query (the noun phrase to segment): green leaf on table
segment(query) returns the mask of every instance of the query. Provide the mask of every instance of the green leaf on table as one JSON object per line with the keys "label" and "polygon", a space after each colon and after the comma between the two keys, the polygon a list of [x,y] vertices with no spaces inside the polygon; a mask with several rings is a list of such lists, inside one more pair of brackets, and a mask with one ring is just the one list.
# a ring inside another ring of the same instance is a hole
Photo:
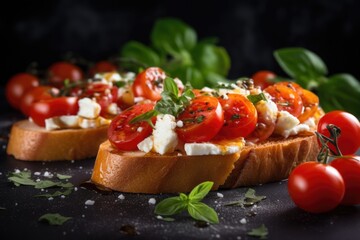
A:
{"label": "green leaf on table", "polygon": [[206,181],[208,182],[204,182],[198,185],[191,191],[189,195],[189,199],[192,201],[200,201],[208,194],[211,189],[213,185],[213,182]]}
{"label": "green leaf on table", "polygon": [[250,188],[249,188],[243,197],[236,201],[225,204],[225,206],[239,206],[244,208],[246,206],[251,206],[267,198],[265,197],[267,196],[257,196],[255,190]]}
{"label": "green leaf on table", "polygon": [[59,174],[59,172],[56,176],[59,180],[63,180],[72,178],[72,176],[71,175],[67,175]]}
{"label": "green leaf on table", "polygon": [[70,195],[73,189],[74,188],[67,188],[63,191],[56,191],[53,193],[41,194],[33,196],[36,197],[42,197],[47,198],[54,197],[63,196],[61,195],[66,196]]}
{"label": "green leaf on table", "polygon": [[195,201],[190,201],[187,207],[189,213],[194,219],[206,222],[213,223],[219,223],[218,215],[217,214],[215,210],[204,203]]}
{"label": "green leaf on table", "polygon": [[263,224],[261,226],[257,228],[253,228],[252,230],[247,233],[247,235],[260,238],[261,239],[266,239],[268,235],[268,231],[267,227]]}
{"label": "green leaf on table", "polygon": [[10,173],[9,172],[8,179],[9,181],[13,182],[15,186],[25,185],[28,186],[33,186],[37,183],[35,181],[31,179],[31,171],[15,171]]}
{"label": "green leaf on table", "polygon": [[155,208],[155,214],[157,214],[163,216],[168,216],[180,213],[181,212],[186,209],[187,205],[185,201],[184,201],[179,197],[171,197],[166,199],[165,199],[158,203]]}
{"label": "green leaf on table", "polygon": [[45,221],[51,225],[60,225],[64,224],[64,223],[72,218],[73,217],[66,217],[61,215],[57,213],[49,213],[42,215],[39,219],[39,221]]}

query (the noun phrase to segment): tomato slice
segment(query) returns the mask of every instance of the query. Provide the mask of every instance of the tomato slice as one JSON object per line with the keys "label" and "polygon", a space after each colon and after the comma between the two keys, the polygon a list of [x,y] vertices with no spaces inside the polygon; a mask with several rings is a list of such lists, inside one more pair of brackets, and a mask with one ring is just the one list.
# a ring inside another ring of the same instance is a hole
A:
{"label": "tomato slice", "polygon": [[177,135],[182,141],[187,143],[192,142],[203,142],[211,140],[220,130],[223,125],[224,121],[224,114],[220,103],[217,98],[210,96],[200,96],[193,99],[190,105],[179,115],[178,120],[182,120],[184,126],[176,128]]}
{"label": "tomato slice", "polygon": [[157,67],[151,67],[138,74],[134,81],[133,86],[133,90],[135,97],[143,97],[150,100],[155,101],[157,101],[161,99],[161,93],[163,90],[163,82],[166,77],[166,76],[163,70]]}
{"label": "tomato slice", "polygon": [[[147,137],[152,133],[152,128],[147,122],[143,121],[132,124],[130,124],[130,121],[137,116],[147,112],[154,108],[154,104],[140,104],[131,107],[122,112],[113,119],[109,127],[108,132],[108,137],[111,144],[116,148],[120,150],[129,151],[137,150],[137,144],[139,143]],[[155,122],[155,116],[151,121]]]}
{"label": "tomato slice", "polygon": [[276,77],[275,73],[266,70],[262,70],[255,73],[252,77],[254,84],[257,87],[261,87],[259,88],[264,89],[269,86],[273,84],[274,83],[270,80]]}
{"label": "tomato slice", "polygon": [[271,100],[275,102],[280,112],[281,110],[286,111],[293,115],[293,116],[297,117],[302,113],[303,105],[302,100],[300,96],[294,88],[293,85],[284,85],[283,83],[279,84],[277,83],[264,89],[264,92],[268,92],[271,96]]}
{"label": "tomato slice", "polygon": [[246,137],[255,129],[257,121],[257,112],[255,107],[245,96],[238,94],[227,94],[225,99],[222,97],[219,98],[220,103],[224,112],[224,123],[218,135],[226,138],[231,139],[241,137]]}
{"label": "tomato slice", "polygon": [[25,93],[21,100],[20,109],[24,115],[29,116],[30,112],[31,105],[35,102],[37,102],[41,100],[44,100],[53,98],[52,94],[51,96],[51,91],[54,90],[58,90],[49,86],[39,86],[31,89]]}
{"label": "tomato slice", "polygon": [[78,104],[78,97],[61,97],[45,100],[40,101],[32,104],[30,108],[30,117],[37,125],[45,127],[45,119],[58,116],[69,115],[76,115],[79,109]]}

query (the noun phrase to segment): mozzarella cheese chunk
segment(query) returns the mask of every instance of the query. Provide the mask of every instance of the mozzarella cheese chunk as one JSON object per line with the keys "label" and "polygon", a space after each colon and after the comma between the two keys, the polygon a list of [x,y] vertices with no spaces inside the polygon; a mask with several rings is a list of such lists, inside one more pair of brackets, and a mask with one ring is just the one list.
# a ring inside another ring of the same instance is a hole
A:
{"label": "mozzarella cheese chunk", "polygon": [[139,143],[138,144],[137,146],[139,150],[144,152],[146,153],[150,152],[153,148],[154,145],[153,140],[153,136],[149,136]]}
{"label": "mozzarella cheese chunk", "polygon": [[93,119],[97,118],[99,115],[101,110],[101,106],[95,101],[89,98],[83,98],[78,101],[79,107],[78,116],[86,118]]}
{"label": "mozzarella cheese chunk", "polygon": [[49,118],[45,120],[45,126],[46,130],[70,129],[75,128],[84,128],[82,129],[90,128],[94,128],[99,127],[110,124],[111,120],[106,119],[101,117],[99,117],[95,119],[89,119],[77,116],[78,115],[70,115],[68,116],[61,116],[57,117]]}
{"label": "mozzarella cheese chunk", "polygon": [[257,111],[260,115],[261,113],[263,120],[264,118],[266,123],[275,122],[278,116],[278,110],[277,106],[273,101],[268,98],[267,101],[262,100],[258,102],[255,106],[257,110]]}
{"label": "mozzarella cheese chunk", "polygon": [[153,131],[153,136],[154,148],[155,152],[162,154],[169,153],[174,151],[178,143],[178,139],[177,135],[175,131],[176,126],[175,117],[171,115],[167,114],[163,115],[158,115],[154,130]]}
{"label": "mozzarella cheese chunk", "polygon": [[240,146],[236,145],[229,145],[225,146],[212,143],[186,143],[184,146],[186,154],[191,156],[192,155],[219,155],[232,154],[237,152],[240,151]]}
{"label": "mozzarella cheese chunk", "polygon": [[286,138],[290,136],[291,135],[296,135],[300,132],[307,131],[311,130],[309,126],[305,124],[300,124],[300,121],[295,117],[288,112],[284,111],[280,111],[278,117],[275,128],[275,133],[279,134]]}

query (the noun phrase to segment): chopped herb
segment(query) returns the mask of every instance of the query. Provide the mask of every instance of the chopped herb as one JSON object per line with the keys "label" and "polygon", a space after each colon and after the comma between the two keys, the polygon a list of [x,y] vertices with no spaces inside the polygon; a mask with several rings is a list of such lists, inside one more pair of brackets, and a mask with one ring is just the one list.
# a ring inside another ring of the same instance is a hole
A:
{"label": "chopped herb", "polygon": [[116,87],[121,88],[125,86],[126,84],[126,82],[124,81],[117,81],[113,82],[115,86],[118,86]]}
{"label": "chopped herb", "polygon": [[61,180],[68,179],[72,178],[72,176],[70,175],[57,174],[56,177]]}
{"label": "chopped herb", "polygon": [[61,225],[70,219],[72,218],[70,217],[66,217],[61,215],[57,213],[50,213],[42,215],[39,219],[39,221],[45,221],[51,225]]}
{"label": "chopped herb", "polygon": [[234,114],[231,116],[231,120],[241,119],[240,118],[240,114]]}
{"label": "chopped herb", "polygon": [[171,197],[163,200],[156,205],[155,210],[155,214],[162,216],[169,216],[177,214],[183,211],[187,210],[191,217],[197,220],[203,221],[211,223],[218,223],[219,221],[218,216],[214,209],[205,204],[201,202],[211,189],[213,185],[213,182],[203,182],[197,186],[191,191],[189,195],[182,193],[177,197]]}
{"label": "chopped herb", "polygon": [[261,94],[253,95],[248,95],[247,97],[254,105],[260,101],[262,100],[267,101],[267,99],[265,95],[263,94],[265,93],[259,93]]}
{"label": "chopped herb", "polygon": [[51,194],[52,193],[45,194],[41,194],[33,196],[36,197],[45,197],[43,198],[55,197],[62,196],[62,195],[66,196],[70,194],[71,194],[71,193],[73,189],[74,188],[68,188],[66,189],[64,190],[66,191],[57,191]]}
{"label": "chopped herb", "polygon": [[263,223],[261,226],[257,228],[253,228],[252,230],[247,233],[247,235],[260,238],[261,239],[266,239],[268,234],[268,230],[266,226]]}
{"label": "chopped herb", "polygon": [[159,215],[158,214],[157,219],[164,221],[170,222],[175,221],[175,219],[170,217],[163,217]]}
{"label": "chopped herb", "polygon": [[196,118],[196,123],[200,123],[204,121],[205,117],[204,115],[201,115]]}
{"label": "chopped herb", "polygon": [[240,200],[232,202],[225,204],[225,206],[240,206],[243,208],[246,206],[251,206],[267,198],[265,197],[267,196],[256,196],[255,194],[255,190],[250,188],[249,188],[245,194],[245,196],[240,199]]}

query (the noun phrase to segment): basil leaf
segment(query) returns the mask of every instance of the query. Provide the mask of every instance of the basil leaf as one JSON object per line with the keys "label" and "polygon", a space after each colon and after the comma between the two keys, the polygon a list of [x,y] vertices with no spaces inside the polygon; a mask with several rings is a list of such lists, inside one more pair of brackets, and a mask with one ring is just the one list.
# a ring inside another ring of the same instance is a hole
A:
{"label": "basil leaf", "polygon": [[70,175],[57,174],[56,177],[60,180],[69,179],[73,177]]}
{"label": "basil leaf", "polygon": [[224,48],[209,44],[197,44],[192,53],[195,67],[204,73],[211,72],[218,74],[221,76],[226,76],[230,68],[230,58],[227,52]]}
{"label": "basil leaf", "polygon": [[185,66],[183,67],[179,67],[174,71],[172,72],[173,76],[175,76],[179,78],[184,84],[189,83],[190,83],[191,87],[198,89],[200,89],[204,87],[205,85],[205,80],[203,75],[200,70],[192,66]]}
{"label": "basil leaf", "polygon": [[45,221],[49,223],[51,225],[61,225],[70,219],[72,218],[70,217],[66,217],[61,215],[57,213],[53,214],[54,213],[43,214],[39,219],[39,221]]}
{"label": "basil leaf", "polygon": [[189,197],[190,201],[200,201],[208,194],[211,189],[213,185],[213,182],[212,182],[206,181],[208,182],[204,182],[198,185],[190,192]]}
{"label": "basil leaf", "polygon": [[252,229],[252,230],[247,233],[247,235],[260,238],[261,239],[266,239],[268,234],[268,230],[267,228],[263,223],[260,227]]}
{"label": "basil leaf", "polygon": [[154,212],[159,215],[168,216],[173,215],[179,213],[184,210],[185,210],[187,206],[187,202],[182,200],[180,197],[171,197],[166,199],[165,199],[158,203],[155,208]]}
{"label": "basil leaf", "polygon": [[23,178],[16,176],[10,176],[12,177],[8,177],[8,181],[9,180],[15,184],[17,186],[23,185],[32,186],[36,185],[36,182],[34,180],[27,178]]}
{"label": "basil leaf", "polygon": [[222,76],[213,72],[209,72],[211,73],[207,73],[205,77],[206,86],[213,87],[217,87],[222,84],[230,84],[235,82],[233,82],[228,80]]}
{"label": "basil leaf", "polygon": [[321,106],[324,110],[326,112],[334,110],[343,110],[351,113],[355,115],[360,120],[360,85],[359,81],[349,74],[337,74],[330,77],[327,81],[320,84],[317,90],[317,93],[319,97]]}
{"label": "basil leaf", "polygon": [[164,79],[164,91],[169,92],[175,95],[175,96],[179,96],[178,95],[179,92],[178,87],[174,80],[168,77]]}
{"label": "basil leaf", "polygon": [[33,196],[36,197],[43,197],[45,198],[56,197],[64,195],[65,196],[70,195],[72,191],[72,188],[68,188],[64,191],[56,191],[53,193],[41,194]]}
{"label": "basil leaf", "polygon": [[58,185],[58,182],[56,182],[48,180],[41,180],[43,181],[36,182],[35,187],[37,189],[41,189],[53,187]]}
{"label": "basil leaf", "polygon": [[328,70],[325,64],[319,56],[312,52],[306,49],[302,48],[284,48],[275,51],[274,56],[277,62],[288,75],[296,79],[299,84],[306,88],[309,88],[309,86],[316,85],[317,79],[322,76],[327,74]]}
{"label": "basil leaf", "polygon": [[259,196],[255,195],[255,190],[250,188],[249,188],[245,194],[245,196],[236,201],[225,204],[225,206],[239,206],[243,208],[246,206],[251,206],[267,198],[265,197],[267,196]]}
{"label": "basil leaf", "polygon": [[211,223],[219,223],[219,221],[218,216],[214,209],[205,204],[201,202],[190,202],[188,205],[188,211],[189,213],[194,219],[203,221]]}
{"label": "basil leaf", "polygon": [[263,94],[265,93],[259,93],[261,94],[253,95],[248,95],[247,97],[254,105],[260,101],[262,100],[267,101],[267,99],[265,95]]}
{"label": "basil leaf", "polygon": [[138,122],[145,121],[149,122],[149,123],[153,128],[153,125],[151,121],[151,117],[152,118],[158,115],[158,111],[154,110],[150,110],[152,111],[149,111],[138,116],[133,118],[129,123],[132,124],[134,124]]}
{"label": "basil leaf", "polygon": [[156,21],[151,33],[151,39],[153,46],[161,52],[169,54],[175,57],[181,57],[183,51],[193,49],[197,41],[197,37],[196,33],[193,28],[192,28],[183,22],[177,19],[171,18],[165,18]]}
{"label": "basil leaf", "polygon": [[124,67],[128,68],[134,71],[138,70],[139,66],[144,67],[159,66],[161,62],[160,58],[156,52],[152,49],[139,42],[134,41],[130,41],[123,46],[121,52],[121,56],[127,59],[128,59],[128,61],[124,61],[125,66]]}

